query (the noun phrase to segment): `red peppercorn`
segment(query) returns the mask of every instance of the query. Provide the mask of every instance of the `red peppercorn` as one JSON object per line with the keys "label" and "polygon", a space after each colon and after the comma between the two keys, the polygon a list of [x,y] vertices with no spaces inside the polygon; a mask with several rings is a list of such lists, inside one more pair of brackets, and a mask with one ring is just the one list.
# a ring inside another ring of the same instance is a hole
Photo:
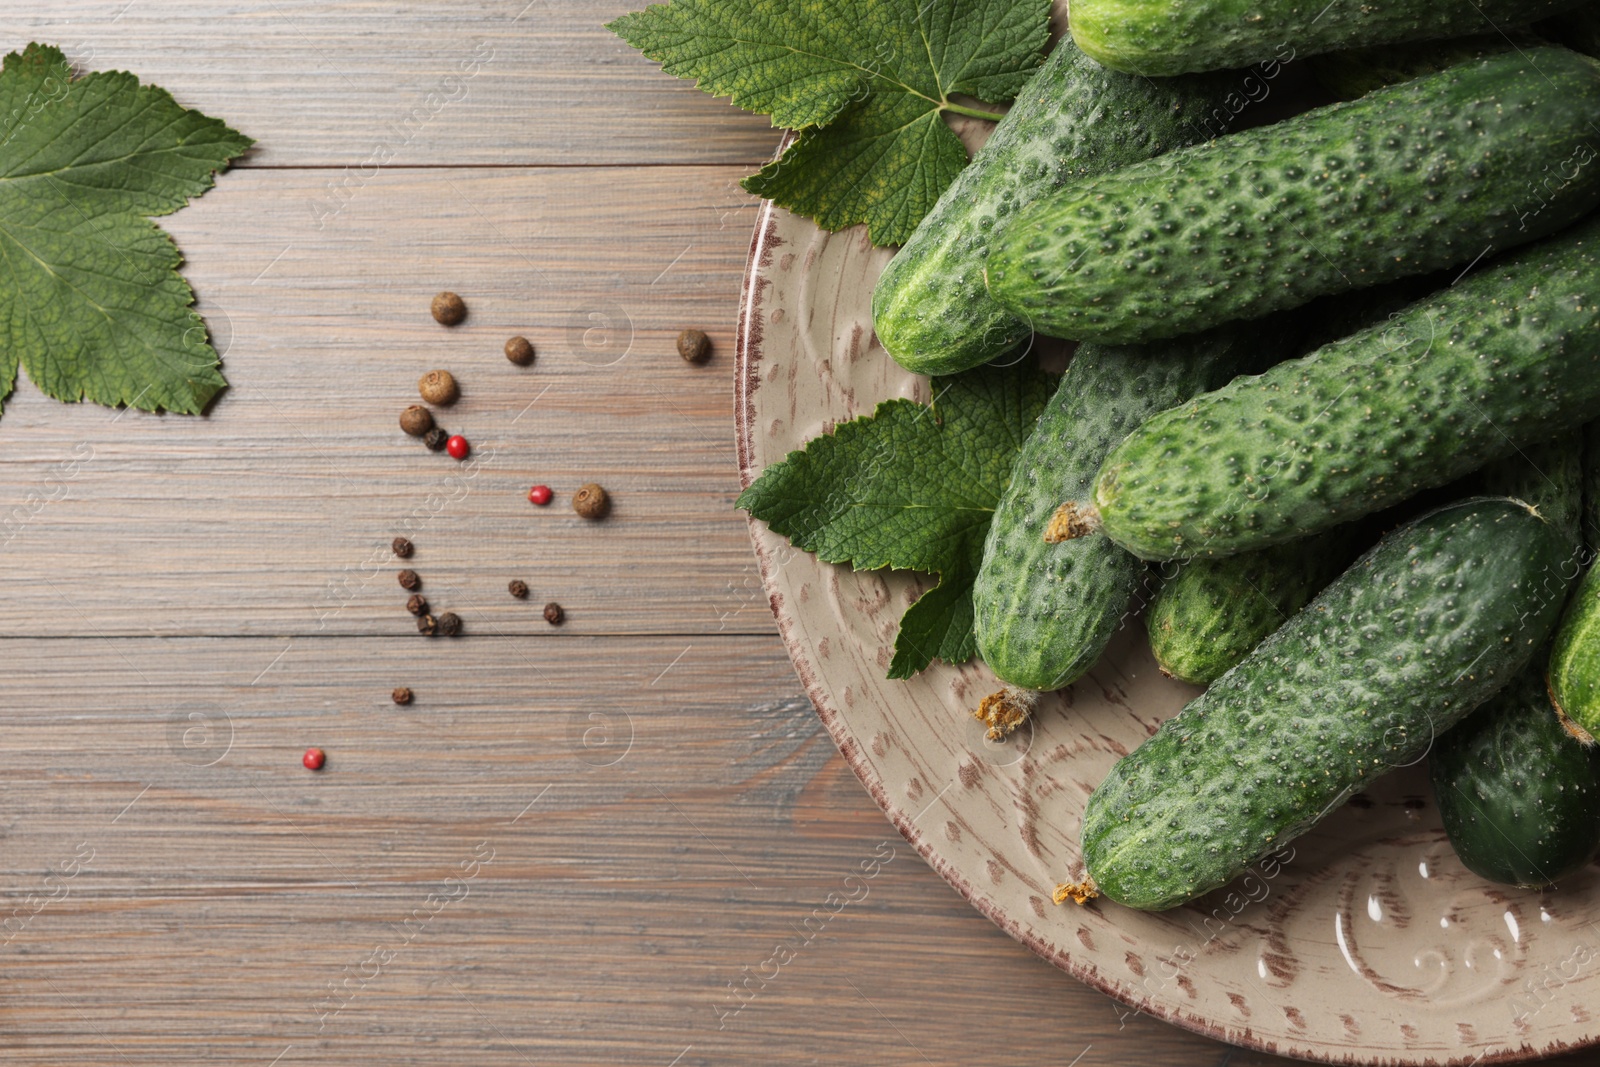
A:
{"label": "red peppercorn", "polygon": [[326,755],[323,749],[313,747],[308,749],[303,757],[303,764],[308,770],[318,771],[324,766]]}
{"label": "red peppercorn", "polygon": [[536,485],[531,488],[528,494],[528,498],[531,503],[538,506],[546,506],[551,500],[554,494],[548,485]]}
{"label": "red peppercorn", "polygon": [[448,454],[456,460],[463,460],[470,454],[470,444],[464,436],[454,435],[448,441],[446,447]]}

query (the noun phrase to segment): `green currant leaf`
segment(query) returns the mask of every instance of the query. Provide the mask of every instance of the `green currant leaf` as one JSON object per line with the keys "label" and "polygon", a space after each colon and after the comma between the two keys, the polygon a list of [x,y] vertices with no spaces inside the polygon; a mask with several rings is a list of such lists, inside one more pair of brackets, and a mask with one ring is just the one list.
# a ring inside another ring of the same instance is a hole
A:
{"label": "green currant leaf", "polygon": [[873,414],[845,423],[771,466],[741,495],[736,505],[824,562],[848,564],[858,571],[891,568],[939,574],[940,584],[917,601],[903,617],[889,676],[908,677],[936,658],[956,664],[976,654],[971,595],[991,517],[1007,485],[1015,458],[1053,392],[1053,380],[1026,361],[1010,368],[989,366],[931,382],[935,401],[929,407],[904,399],[880,403]]}
{"label": "green currant leaf", "polygon": [[997,104],[1011,100],[1040,63],[1048,41],[1050,0],[671,0],[619,18],[608,27],[677,77],[695,78],[701,88],[802,133],[783,156],[746,181],[745,188],[834,229],[865,222],[875,244],[902,244],[968,159],[964,147],[941,117],[947,111],[998,117],[953,101],[954,93]]}
{"label": "green currant leaf", "polygon": [[169,94],[124,72],[95,73],[75,80],[62,52],[33,43],[22,54],[8,54],[0,71],[0,400],[12,391],[19,362],[42,391],[58,399],[197,414],[225,384],[188,285],[177,272],[182,257],[172,240],[148,218],[171,213],[212,187],[214,174],[254,143],[220,122],[178,105]]}

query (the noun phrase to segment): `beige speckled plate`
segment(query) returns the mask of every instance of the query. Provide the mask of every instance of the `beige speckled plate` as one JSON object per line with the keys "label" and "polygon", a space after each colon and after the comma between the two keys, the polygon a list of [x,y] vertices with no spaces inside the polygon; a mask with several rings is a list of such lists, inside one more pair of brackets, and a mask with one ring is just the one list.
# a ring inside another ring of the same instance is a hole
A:
{"label": "beige speckled plate", "polygon": [[[1113,763],[1197,692],[1157,674],[1139,627],[1122,634],[1086,679],[1042,703],[1036,721],[1004,745],[990,743],[968,710],[996,684],[982,665],[936,666],[910,682],[885,680],[900,614],[924,588],[915,578],[826,566],[754,522],[752,536],[773,608],[797,670],[836,743],[885,813],[931,865],[979,910],[1043,958],[1137,1010],[1232,1043],[1335,1063],[1476,1064],[1519,1062],[1598,1040],[1600,1001],[1600,877],[1593,866],[1553,892],[1513,891],[1487,884],[1463,868],[1445,839],[1422,766],[1400,769],[1292,845],[1292,857],[1182,910],[1147,915],[1101,901],[1084,908],[1051,904],[1052,886],[1083,874],[1077,838],[1086,799]],[[768,204],[754,233],[739,331],[737,425],[743,482],[806,441],[894,396],[927,398],[927,382],[900,369],[875,342],[870,319],[870,292],[890,253],[871,248],[860,229],[833,235]]]}

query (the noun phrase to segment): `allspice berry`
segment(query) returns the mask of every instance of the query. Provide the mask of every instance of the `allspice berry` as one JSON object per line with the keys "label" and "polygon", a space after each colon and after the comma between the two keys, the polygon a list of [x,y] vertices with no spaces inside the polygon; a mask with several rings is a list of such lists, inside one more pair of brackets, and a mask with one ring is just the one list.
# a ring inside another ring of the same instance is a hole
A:
{"label": "allspice berry", "polygon": [[457,614],[450,612],[445,612],[438,617],[437,624],[439,634],[448,637],[454,637],[460,634],[463,628],[462,620]]}
{"label": "allspice berry", "polygon": [[404,687],[400,687],[393,690],[392,695],[392,699],[394,704],[403,706],[412,703],[413,697],[413,692],[408,688]]}
{"label": "allspice berry", "polygon": [[417,623],[417,628],[419,633],[425,636],[432,636],[436,634],[437,630],[437,620],[430,614],[426,614],[418,618]]}
{"label": "allspice berry", "polygon": [[606,490],[596,483],[589,483],[579,489],[572,499],[573,509],[583,518],[593,520],[603,519],[609,512],[610,501]]}
{"label": "allspice berry", "polygon": [[446,430],[436,427],[425,435],[423,439],[424,444],[432,451],[439,452],[447,446],[450,435]]}
{"label": "allspice berry", "polygon": [[402,588],[408,591],[415,591],[421,586],[420,577],[414,570],[406,569],[399,572],[397,578],[399,583]]}
{"label": "allspice berry", "polygon": [[694,364],[700,364],[709,360],[712,350],[710,339],[704,332],[696,329],[683,330],[677,340],[677,348],[680,355],[685,361]]}
{"label": "allspice berry", "polygon": [[543,611],[543,615],[548,624],[558,626],[564,622],[564,609],[558,604],[553,602],[546,605]]}
{"label": "allspice berry", "polygon": [[514,364],[520,366],[529,366],[535,361],[536,355],[534,347],[527,338],[519,335],[512,337],[505,342],[504,352],[507,359]]}
{"label": "allspice berry", "polygon": [[509,584],[509,591],[511,596],[518,599],[526,599],[529,594],[529,588],[525,582],[521,580],[512,580]]}
{"label": "allspice berry", "polygon": [[431,412],[425,407],[418,405],[413,405],[406,408],[401,414],[399,421],[400,426],[405,433],[414,437],[422,437],[435,427],[434,420]]}
{"label": "allspice berry", "polygon": [[467,316],[467,307],[462,298],[453,292],[443,291],[434,296],[431,305],[431,313],[435,320],[442,325],[452,327],[460,324]]}
{"label": "allspice berry", "polygon": [[426,599],[421,594],[416,594],[409,598],[406,605],[406,609],[411,615],[419,617],[428,614],[429,605]]}
{"label": "allspice berry", "polygon": [[397,537],[393,539],[391,547],[394,555],[402,559],[407,559],[411,557],[414,551],[414,544],[404,537]]}
{"label": "allspice berry", "polygon": [[459,389],[453,377],[447,370],[433,370],[424,375],[419,381],[418,389],[422,398],[429,403],[444,406],[454,403],[459,398]]}

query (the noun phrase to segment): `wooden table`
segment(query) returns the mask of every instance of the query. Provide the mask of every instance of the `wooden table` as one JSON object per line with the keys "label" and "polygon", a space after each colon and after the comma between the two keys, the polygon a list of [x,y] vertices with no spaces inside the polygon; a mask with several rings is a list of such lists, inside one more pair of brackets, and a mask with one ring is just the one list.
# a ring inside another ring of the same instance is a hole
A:
{"label": "wooden table", "polygon": [[[169,220],[233,385],[203,419],[58,405],[24,382],[0,419],[0,506],[7,678],[0,780],[0,1042],[10,1062],[34,1064],[972,1064],[1269,1063],[1134,1014],[1041,963],[971,909],[891,830],[821,730],[777,638],[739,514],[732,434],[732,325],[756,203],[736,186],[777,144],[770,126],[673,80],[600,27],[643,0],[10,0],[0,18],[0,43],[58,42],[86,69],[127,68],[259,140],[210,195]],[[465,393],[446,421],[475,442],[467,465],[428,452],[395,427],[420,374],[436,366],[455,372]],[[429,601],[466,619],[464,638],[427,640],[416,635],[387,545],[410,534]],[[882,864],[868,892],[826,923],[805,922],[863,861]],[[588,480],[612,490],[613,517],[591,525],[571,513],[569,495]],[[469,322],[447,332],[427,316],[429,297],[447,287],[467,297]],[[705,368],[682,363],[672,341],[685,326],[709,331],[717,354]],[[539,362],[519,370],[499,353],[510,333],[533,338]],[[556,504],[535,510],[524,495],[536,481],[555,487]],[[299,767],[308,745],[329,752],[321,775]],[[542,621],[546,600],[566,606],[564,627]],[[505,592],[516,577],[534,589],[526,603]],[[415,690],[411,707],[391,704],[394,686]]]}

